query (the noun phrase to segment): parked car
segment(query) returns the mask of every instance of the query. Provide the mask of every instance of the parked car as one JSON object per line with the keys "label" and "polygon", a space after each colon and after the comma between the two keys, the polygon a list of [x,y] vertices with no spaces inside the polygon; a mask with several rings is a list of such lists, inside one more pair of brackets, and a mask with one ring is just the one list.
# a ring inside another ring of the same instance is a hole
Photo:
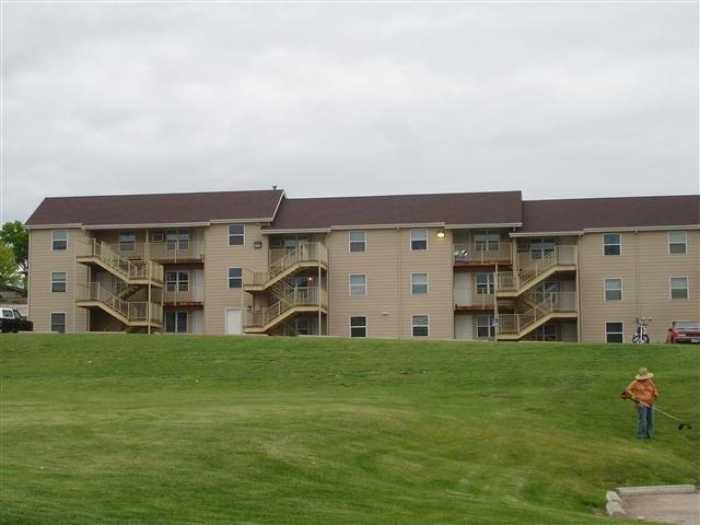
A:
{"label": "parked car", "polygon": [[672,327],[668,329],[667,342],[670,343],[692,343],[699,344],[700,339],[699,332],[699,323],[694,321],[674,321]]}
{"label": "parked car", "polygon": [[0,332],[5,333],[9,332],[28,331],[33,331],[33,322],[28,320],[28,319],[20,314],[16,309],[8,308],[2,308],[0,311]]}

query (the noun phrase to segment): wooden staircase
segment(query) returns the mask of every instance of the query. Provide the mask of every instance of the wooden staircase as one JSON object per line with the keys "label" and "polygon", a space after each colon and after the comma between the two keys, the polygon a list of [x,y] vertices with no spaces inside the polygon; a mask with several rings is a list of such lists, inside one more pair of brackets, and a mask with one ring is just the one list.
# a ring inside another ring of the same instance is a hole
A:
{"label": "wooden staircase", "polygon": [[252,334],[260,334],[265,333],[299,313],[310,312],[328,314],[328,297],[326,289],[317,286],[309,287],[297,287],[286,285],[275,288],[274,296],[276,300],[270,306],[258,311],[250,312],[247,320],[244,324],[244,332]]}
{"label": "wooden staircase", "polygon": [[539,283],[547,279],[556,273],[564,271],[576,271],[576,246],[562,245],[555,247],[551,253],[544,255],[541,259],[532,260],[530,264],[507,271],[497,272],[496,293],[499,298],[517,298]]}
{"label": "wooden staircase", "polygon": [[554,292],[546,294],[541,302],[534,304],[530,298],[528,303],[523,302],[516,306],[519,313],[507,314],[499,314],[497,318],[497,340],[519,340],[540,326],[554,319],[577,319],[576,292]]}
{"label": "wooden staircase", "polygon": [[161,305],[152,302],[123,300],[110,289],[96,282],[78,285],[78,298],[76,302],[77,306],[88,308],[98,308],[115,318],[128,327],[150,327],[160,328],[162,324],[162,312]]}
{"label": "wooden staircase", "polygon": [[321,267],[325,272],[328,268],[328,254],[326,246],[319,242],[305,242],[299,244],[284,255],[270,263],[267,272],[254,272],[245,268],[243,272],[243,289],[250,293],[265,292],[278,283],[304,269]]}

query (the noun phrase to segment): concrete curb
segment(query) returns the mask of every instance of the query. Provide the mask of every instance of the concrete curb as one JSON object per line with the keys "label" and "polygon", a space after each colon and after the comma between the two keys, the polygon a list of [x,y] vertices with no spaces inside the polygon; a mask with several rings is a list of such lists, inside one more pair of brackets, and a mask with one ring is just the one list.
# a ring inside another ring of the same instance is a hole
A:
{"label": "concrete curb", "polygon": [[[616,489],[617,496],[630,496],[656,494],[681,494],[696,493],[698,489],[693,485],[688,484],[684,485],[673,485],[651,486],[627,487],[620,487]],[[607,492],[607,500],[609,494],[611,491]]]}
{"label": "concrete curb", "polygon": [[620,503],[613,501],[609,501],[606,505],[606,510],[609,516],[625,516],[625,512],[623,508]]}

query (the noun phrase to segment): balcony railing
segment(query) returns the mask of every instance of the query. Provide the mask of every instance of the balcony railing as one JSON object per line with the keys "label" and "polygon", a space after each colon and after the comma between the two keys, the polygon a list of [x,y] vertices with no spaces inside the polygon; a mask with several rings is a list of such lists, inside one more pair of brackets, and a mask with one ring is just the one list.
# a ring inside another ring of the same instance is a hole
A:
{"label": "balcony railing", "polygon": [[575,266],[577,261],[576,250],[576,246],[572,245],[562,245],[560,246],[555,246],[552,251],[546,253],[540,258],[530,260],[527,264],[523,265],[512,271],[500,271],[497,276],[497,291],[516,291],[527,285],[539,276],[550,269],[557,266]]}
{"label": "balcony railing", "polygon": [[312,287],[290,287],[279,296],[277,301],[271,305],[258,311],[249,312],[247,319],[246,326],[251,327],[262,327],[267,325],[291,309],[298,306],[318,306],[326,308],[328,305],[328,293],[326,289],[314,286]]}
{"label": "balcony railing", "polygon": [[479,264],[497,262],[506,262],[510,263],[512,259],[512,244],[507,242],[484,244],[478,243],[458,243],[454,244],[454,260],[457,263],[474,264]]}
{"label": "balcony railing", "polygon": [[100,302],[116,312],[128,320],[128,322],[145,322],[149,321],[149,307],[150,309],[150,321],[160,324],[162,320],[162,310],[160,305],[153,302],[149,303],[145,301],[126,301],[118,297],[111,288],[104,286],[98,282],[89,282],[88,284],[78,285],[77,301],[89,301]]}
{"label": "balcony railing", "polygon": [[163,266],[152,261],[138,260],[132,260],[122,256],[118,253],[107,243],[93,238],[83,245],[85,246],[80,251],[79,256],[88,257],[94,257],[120,274],[125,280],[145,280],[147,279],[159,282],[163,282],[164,272]]}
{"label": "balcony railing", "polygon": [[471,298],[467,304],[460,303],[456,303],[456,307],[465,307],[479,309],[490,309],[494,308],[495,300],[495,295],[488,293],[477,293],[476,290],[473,290]]}
{"label": "balcony railing", "polygon": [[164,303],[184,303],[201,302],[201,299],[195,300],[195,295],[192,289],[184,290],[169,290],[166,288],[164,295]]}
{"label": "balcony railing", "polygon": [[522,310],[518,313],[512,314],[499,314],[498,319],[497,328],[499,335],[510,336],[518,336],[543,318],[553,313],[571,313],[576,312],[576,292],[554,292],[547,293],[541,302],[532,306],[524,306]]}
{"label": "balcony railing", "polygon": [[275,277],[296,264],[301,263],[311,263],[328,264],[328,252],[326,247],[323,243],[317,242],[302,242],[291,248],[271,250],[269,268],[267,272],[256,272],[246,269],[243,270],[243,281],[244,285],[255,286],[262,286]]}

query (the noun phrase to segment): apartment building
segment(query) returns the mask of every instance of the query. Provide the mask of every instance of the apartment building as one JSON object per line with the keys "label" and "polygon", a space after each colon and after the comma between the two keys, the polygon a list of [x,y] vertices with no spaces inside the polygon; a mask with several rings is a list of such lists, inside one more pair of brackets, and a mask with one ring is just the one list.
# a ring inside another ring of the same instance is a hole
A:
{"label": "apartment building", "polygon": [[26,223],[30,232],[29,313],[36,330],[61,332],[112,331],[203,334],[324,335],[343,337],[417,338],[481,340],[544,340],[621,343],[630,341],[638,318],[648,318],[651,341],[662,343],[673,321],[699,320],[699,195],[524,201],[520,192],[498,192],[294,199],[275,189],[258,191],[51,198],[45,199]]}

